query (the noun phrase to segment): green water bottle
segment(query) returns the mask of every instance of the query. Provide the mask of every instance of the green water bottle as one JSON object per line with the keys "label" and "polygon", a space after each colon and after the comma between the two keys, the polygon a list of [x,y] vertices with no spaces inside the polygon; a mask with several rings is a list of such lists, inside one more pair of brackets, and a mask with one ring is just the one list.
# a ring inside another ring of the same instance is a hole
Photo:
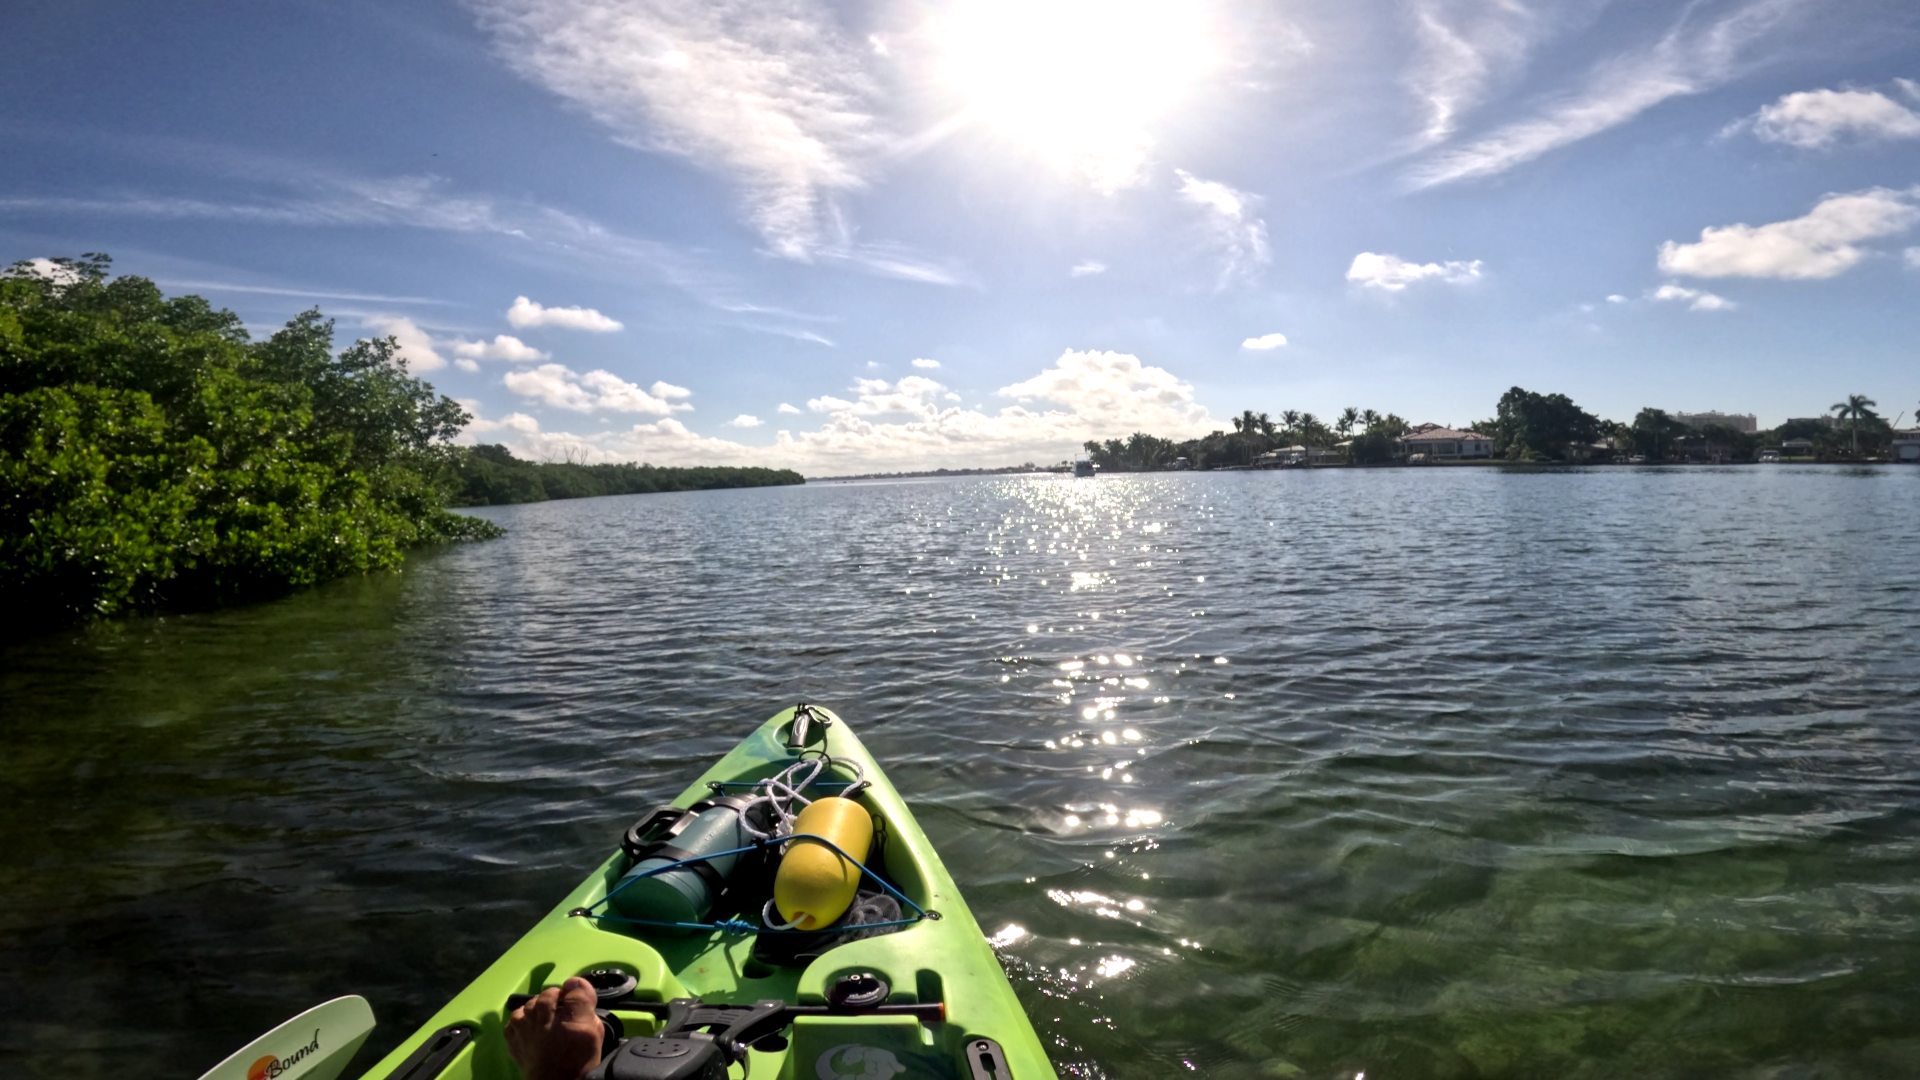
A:
{"label": "green water bottle", "polygon": [[[742,812],[753,800],[725,795],[702,801],[672,817],[661,811],[631,829],[623,846],[636,861],[609,895],[609,908],[625,918],[662,923],[704,923],[727,888],[727,882],[742,861],[758,853],[735,851],[758,840],[742,821]],[[671,927],[645,927],[649,931],[673,932]]]}

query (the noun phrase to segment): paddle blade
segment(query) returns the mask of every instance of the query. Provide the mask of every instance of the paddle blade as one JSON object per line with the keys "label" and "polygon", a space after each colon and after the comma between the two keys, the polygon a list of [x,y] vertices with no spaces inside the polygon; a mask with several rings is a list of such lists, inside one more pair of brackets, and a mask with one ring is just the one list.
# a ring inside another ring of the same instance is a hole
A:
{"label": "paddle blade", "polygon": [[376,1025],[370,1004],[361,996],[349,995],[323,1003],[292,1018],[252,1042],[203,1074],[199,1080],[336,1080]]}

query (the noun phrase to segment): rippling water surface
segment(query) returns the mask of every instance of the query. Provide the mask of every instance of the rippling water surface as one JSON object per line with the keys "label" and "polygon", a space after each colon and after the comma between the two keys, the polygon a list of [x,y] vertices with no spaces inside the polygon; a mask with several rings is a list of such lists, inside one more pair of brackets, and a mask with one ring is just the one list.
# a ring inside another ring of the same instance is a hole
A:
{"label": "rippling water surface", "polygon": [[882,760],[963,887],[1064,1075],[1122,1077],[1879,1077],[1920,1074],[1920,471],[1758,468],[1528,473],[1473,469],[956,480],[643,496],[491,509],[508,538],[419,557],[397,578],[350,582],[253,609],[126,623],[1,651],[0,1071],[37,1077],[191,1076],[292,1012],[337,993],[365,993],[383,1021],[373,1049],[389,1048],[497,955],[603,856],[622,829],[777,709],[803,699],[841,710]]}

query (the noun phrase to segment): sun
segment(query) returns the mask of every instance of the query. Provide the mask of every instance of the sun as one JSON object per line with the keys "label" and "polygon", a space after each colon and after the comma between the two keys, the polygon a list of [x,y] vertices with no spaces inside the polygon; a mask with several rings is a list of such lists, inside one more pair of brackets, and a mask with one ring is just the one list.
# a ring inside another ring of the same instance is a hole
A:
{"label": "sun", "polygon": [[1183,101],[1215,62],[1202,4],[1161,0],[960,0],[937,27],[939,78],[964,101],[965,118],[1083,175],[1097,188],[1113,191],[1134,182],[1152,146],[1148,127]]}

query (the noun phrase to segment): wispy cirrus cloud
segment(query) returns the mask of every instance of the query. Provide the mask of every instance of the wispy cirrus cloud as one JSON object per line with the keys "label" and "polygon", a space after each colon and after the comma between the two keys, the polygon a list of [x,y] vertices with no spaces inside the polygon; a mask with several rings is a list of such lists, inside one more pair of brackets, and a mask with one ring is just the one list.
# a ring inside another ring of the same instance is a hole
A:
{"label": "wispy cirrus cloud", "polygon": [[1255,214],[1257,197],[1217,181],[1204,180],[1184,170],[1174,170],[1181,183],[1178,194],[1183,201],[1203,210],[1206,231],[1223,259],[1218,285],[1223,288],[1234,280],[1249,277],[1271,262],[1266,222]]}
{"label": "wispy cirrus cloud", "polygon": [[223,282],[156,277],[155,282],[161,286],[215,293],[236,293],[390,304],[443,306],[455,303],[448,300],[423,297],[390,295],[278,286],[268,286]]}
{"label": "wispy cirrus cloud", "polygon": [[1514,75],[1543,31],[1540,16],[1517,0],[1428,0],[1413,7],[1417,51],[1404,81],[1424,105],[1426,120],[1417,142],[1423,146],[1442,142],[1454,134],[1464,115],[1484,100],[1495,86]]}
{"label": "wispy cirrus cloud", "polygon": [[1624,124],[1667,100],[1719,87],[1757,62],[1755,46],[1810,6],[1809,0],[1751,0],[1716,15],[1700,15],[1701,5],[1684,6],[1675,25],[1646,49],[1610,57],[1589,71],[1581,88],[1548,100],[1533,116],[1504,125],[1461,146],[1439,148],[1405,174],[1408,186],[1417,189],[1495,175],[1560,148]]}
{"label": "wispy cirrus cloud", "polygon": [[870,160],[885,148],[872,105],[879,91],[865,71],[871,49],[839,32],[828,10],[807,0],[706,0],[697,4],[664,0],[470,0],[482,26],[495,37],[498,54],[520,75],[577,104],[629,146],[673,153],[730,176],[742,186],[752,221],[775,253],[802,261],[846,242],[837,207],[838,197],[867,185]]}

